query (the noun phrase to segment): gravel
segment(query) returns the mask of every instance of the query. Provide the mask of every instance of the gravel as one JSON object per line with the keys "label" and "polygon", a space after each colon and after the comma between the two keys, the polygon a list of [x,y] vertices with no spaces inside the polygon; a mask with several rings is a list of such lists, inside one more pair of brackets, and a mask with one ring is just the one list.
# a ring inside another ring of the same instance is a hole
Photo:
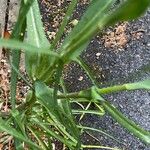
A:
{"label": "gravel", "polygon": [[[105,47],[103,36],[103,34],[99,34],[97,37],[92,40],[85,52],[83,52],[82,57],[86,62],[94,71],[96,77],[101,87],[102,86],[111,85],[129,82],[132,82],[144,79],[150,77],[150,73],[143,73],[138,76],[137,77],[135,72],[141,70],[142,66],[150,63],[150,26],[150,10],[145,15],[136,21],[133,21],[127,24],[125,31],[127,38],[127,43],[122,47]],[[139,91],[141,90],[133,92],[123,92],[115,94],[108,95],[106,98],[118,108],[122,112],[128,117],[134,120],[138,124],[142,126],[145,129],[150,131],[150,91]],[[125,143],[125,145],[116,143],[109,138],[104,137],[96,133],[94,134],[99,140],[102,145],[117,147],[128,150],[150,150],[150,148],[142,143],[119,125],[119,124],[107,114],[106,116],[102,117],[98,117],[89,115],[88,117],[84,118],[83,123],[92,127],[99,128],[103,130],[112,135]],[[91,82],[90,82],[81,68],[76,64],[71,64],[67,71],[66,84],[69,91],[77,91],[91,86]],[[77,11],[74,16],[75,18],[79,18],[83,12],[84,7],[78,5]],[[113,27],[106,30],[105,32],[115,32]],[[82,81],[79,80],[80,76],[84,77]],[[87,135],[82,139],[87,140]],[[130,77],[130,74],[134,74],[134,75]]]}
{"label": "gravel", "polygon": [[[150,73],[146,72],[141,74],[138,77],[135,72],[140,70],[142,66],[150,63],[150,52],[149,48],[150,38],[150,11],[147,11],[147,13],[137,21],[133,21],[128,24],[125,32],[128,38],[128,41],[124,47],[120,51],[116,51],[116,47],[112,48],[108,48],[104,46],[104,40],[102,39],[103,35],[98,36],[92,40],[87,49],[82,55],[83,58],[92,69],[96,68],[95,71],[95,75],[101,86],[111,85],[141,80],[150,77]],[[128,117],[133,120],[147,130],[150,131],[150,91],[139,91],[141,90],[133,92],[123,92],[115,94],[108,95],[106,98],[112,103],[123,113]],[[131,150],[150,150],[150,147],[145,145],[127,131],[121,127],[118,123],[107,114],[107,115],[103,117],[89,116],[84,119],[83,123],[92,127],[99,128],[103,130],[117,138],[125,143],[125,146],[121,144],[116,143],[110,139],[102,136],[95,133],[95,135],[100,141],[102,145],[112,146],[116,146],[122,149]],[[70,91],[77,91],[91,86],[90,82],[86,78],[83,82],[78,82],[78,77],[79,72],[84,76],[83,72],[79,71],[79,67],[77,65],[75,68],[73,65],[67,79]],[[133,33],[140,33],[140,34],[135,37]],[[115,31],[111,28],[105,31]],[[130,78],[129,74],[135,74]],[[98,53],[102,54],[98,57],[96,56],[100,54]]]}

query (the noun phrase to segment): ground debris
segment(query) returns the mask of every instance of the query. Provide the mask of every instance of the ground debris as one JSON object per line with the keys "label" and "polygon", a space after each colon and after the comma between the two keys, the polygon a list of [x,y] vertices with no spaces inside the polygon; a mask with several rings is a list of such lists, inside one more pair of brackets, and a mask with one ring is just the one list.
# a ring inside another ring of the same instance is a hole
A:
{"label": "ground debris", "polygon": [[108,48],[112,48],[117,49],[125,47],[128,41],[128,38],[126,34],[127,22],[123,23],[122,23],[116,26],[113,31],[111,30],[112,31],[107,31],[102,38],[104,41],[104,46]]}

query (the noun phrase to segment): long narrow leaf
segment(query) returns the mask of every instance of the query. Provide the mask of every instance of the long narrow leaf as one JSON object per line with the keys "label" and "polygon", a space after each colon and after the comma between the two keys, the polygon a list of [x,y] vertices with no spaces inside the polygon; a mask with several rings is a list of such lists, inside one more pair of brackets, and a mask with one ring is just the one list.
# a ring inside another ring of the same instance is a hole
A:
{"label": "long narrow leaf", "polygon": [[30,8],[34,1],[35,0],[26,0],[26,3],[24,3],[24,0],[21,0],[21,4],[19,12],[19,15],[16,23],[11,35],[11,38],[15,38],[16,39],[17,38],[18,40],[18,36],[22,35],[21,30],[22,32],[22,28],[25,23],[26,16]]}
{"label": "long narrow leaf", "polygon": [[107,0],[103,1],[97,0],[93,0],[95,1],[92,1],[89,8],[81,20],[66,39],[65,40],[60,50],[62,50],[62,52],[61,54],[63,58],[63,61],[66,62],[70,59],[75,59],[87,45],[92,37],[96,34],[98,30],[104,26],[105,24],[106,11],[108,11],[113,3],[116,1],[114,0]]}
{"label": "long narrow leaf", "polygon": [[33,119],[34,123],[38,125],[39,127],[45,131],[46,131],[46,135],[47,134],[54,138],[59,140],[59,141],[63,143],[69,147],[72,148],[77,144],[75,143],[74,143],[66,139],[58,134],[57,134],[52,130],[48,128],[50,127],[48,127],[42,123],[43,122],[36,120],[38,119]]}
{"label": "long narrow leaf", "polygon": [[30,9],[27,16],[27,39],[28,43],[29,43],[35,46],[40,48],[41,47],[50,47],[50,44],[47,38],[46,37],[44,30],[42,20],[41,22],[41,18],[38,2],[39,1],[35,0],[34,1],[31,7],[30,8]]}
{"label": "long narrow leaf", "polygon": [[76,5],[78,1],[79,0],[72,0],[67,10],[66,14],[60,27],[58,30],[58,31],[54,40],[52,44],[52,47],[50,48],[54,49],[55,48],[57,43],[60,39],[64,31],[65,27],[67,24],[70,18],[70,16],[71,16],[75,6],[76,6]]}
{"label": "long narrow leaf", "polygon": [[138,82],[125,84],[126,85],[126,89],[129,90],[141,89],[145,89],[150,90],[150,79],[149,79],[142,81]]}
{"label": "long narrow leaf", "polygon": [[132,0],[126,0],[120,7],[116,7],[116,9],[112,11],[110,11],[110,9],[115,0],[107,0],[103,1],[97,0],[93,0],[95,1],[92,1],[90,6],[89,8],[78,24],[66,39],[60,49],[62,52],[61,54],[63,58],[63,61],[66,62],[70,60],[74,60],[81,52],[87,45],[92,37],[98,33],[98,32],[106,26],[113,24],[119,21],[133,19],[137,18],[140,15],[147,9],[150,4],[150,0],[136,0],[138,1]]}
{"label": "long narrow leaf", "polygon": [[137,125],[132,121],[126,117],[116,108],[109,103],[109,102],[106,101],[101,104],[104,106],[104,107],[109,113],[113,118],[117,120],[117,122],[127,129],[129,131],[132,133],[141,140],[147,144],[150,144],[150,132],[144,130],[144,129]]}
{"label": "long narrow leaf", "polygon": [[95,145],[82,145],[82,148],[87,149],[100,149],[105,150],[103,149],[108,150],[121,150],[117,148],[106,147],[108,146]]}
{"label": "long narrow leaf", "polygon": [[106,113],[102,112],[91,110],[80,110],[82,109],[78,110],[80,109],[74,110],[75,109],[72,110],[73,114],[84,114],[82,113],[87,114],[92,114],[102,116]]}
{"label": "long narrow leaf", "polygon": [[119,143],[123,144],[125,143],[121,142],[114,137],[109,134],[105,132],[100,129],[98,129],[90,127],[79,125],[81,126],[78,126],[80,129],[92,131],[103,134],[104,135],[110,138]]}
{"label": "long narrow leaf", "polygon": [[23,50],[27,52],[28,54],[29,52],[34,54],[34,53],[38,51],[40,53],[45,54],[50,56],[54,56],[58,57],[58,54],[54,52],[48,52],[48,47],[39,48],[30,44],[28,44],[28,43],[15,40],[9,39],[10,40],[6,39],[0,39],[0,47],[3,47],[11,49],[14,51],[17,50],[15,51],[19,51]]}
{"label": "long narrow leaf", "polygon": [[93,73],[88,66],[82,59],[83,58],[78,57],[76,60],[76,62],[80,64],[80,66],[84,69],[86,74],[88,75],[91,80],[93,85],[99,87],[99,85],[95,78]]}
{"label": "long narrow leaf", "polygon": [[28,126],[28,128],[31,132],[32,134],[37,140],[41,146],[41,149],[46,150],[48,150],[48,148],[41,138],[38,134],[38,133],[35,132],[32,128]]}
{"label": "long narrow leaf", "polygon": [[31,146],[37,149],[40,149],[39,146],[34,143],[30,140],[24,137],[23,135],[13,128],[9,126],[1,119],[0,120],[0,130],[3,131],[4,131],[18,139],[25,142]]}
{"label": "long narrow leaf", "polygon": [[[12,39],[16,39],[22,41],[23,41],[25,33],[26,27],[26,15],[29,9],[33,2],[33,0],[28,0],[26,4],[25,4],[23,0],[22,0],[20,6],[20,8],[18,18],[14,28],[10,37]],[[18,75],[16,71],[15,71],[13,67],[11,67],[11,79],[10,83],[11,81],[10,89],[11,101],[12,109],[15,110],[16,104],[16,97],[17,81]],[[11,58],[10,56],[11,60],[10,61],[12,65],[13,66],[18,70],[19,70],[20,56],[21,52],[19,51],[12,51],[11,54]],[[21,142],[17,139],[15,139],[15,146],[17,149],[19,144],[19,149],[21,148],[22,150],[22,142]],[[14,124],[17,129],[17,125],[15,120],[14,119]]]}
{"label": "long narrow leaf", "polygon": [[[51,54],[52,52],[50,49],[50,45],[45,35],[43,24],[41,20],[41,17],[38,2],[39,1],[35,0],[28,13],[27,18],[27,42],[34,46],[35,46],[42,49],[45,47],[49,47],[45,50],[47,50],[47,52]],[[45,75],[46,70],[50,67],[52,63],[55,59],[55,57],[50,57],[50,56],[43,53],[39,53],[38,48],[36,52],[37,53],[32,53],[26,52],[25,55],[26,69],[29,75],[32,79],[38,79],[43,80],[43,78],[46,79],[50,74],[49,72]]]}
{"label": "long narrow leaf", "polygon": [[73,137],[78,140],[79,132],[73,120],[65,113],[61,107],[61,103],[57,102],[55,102],[55,100],[53,96],[53,93],[54,91],[46,86],[45,84],[39,81],[36,81],[35,84],[35,94],[37,98],[37,99],[39,102],[40,103],[44,106],[49,113],[50,113],[51,117],[56,119],[58,123],[62,124],[66,129],[66,130],[70,132]]}
{"label": "long narrow leaf", "polygon": [[106,94],[116,92],[127,90],[138,90],[139,89],[150,90],[150,79],[147,79],[139,82],[131,83],[127,83],[122,85],[118,85],[110,87],[102,88],[103,89],[98,89],[99,94]]}
{"label": "long narrow leaf", "polygon": [[110,25],[115,23],[119,21],[125,21],[134,19],[138,17],[146,11],[146,10],[150,5],[150,1],[148,0],[125,0],[125,2],[120,5],[121,6],[112,13],[110,15],[108,18],[108,22],[107,25]]}

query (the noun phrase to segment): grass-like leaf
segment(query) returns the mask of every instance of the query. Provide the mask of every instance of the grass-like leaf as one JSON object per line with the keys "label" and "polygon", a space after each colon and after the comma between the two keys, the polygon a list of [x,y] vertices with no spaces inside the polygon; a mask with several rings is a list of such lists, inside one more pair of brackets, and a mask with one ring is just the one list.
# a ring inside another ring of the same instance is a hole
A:
{"label": "grass-like leaf", "polygon": [[65,40],[60,50],[62,50],[61,54],[63,58],[63,61],[66,62],[71,59],[75,59],[87,45],[92,37],[96,34],[98,30],[102,28],[105,24],[106,11],[108,11],[113,3],[116,1],[114,0],[107,0],[103,1],[97,0],[93,0],[95,1],[91,1],[90,6],[87,11],[84,15],[81,20],[75,27],[73,30]]}
{"label": "grass-like leaf", "polygon": [[13,128],[9,126],[8,127],[8,123],[7,125],[0,117],[0,130],[3,131],[4,131],[18,139],[25,142],[31,146],[32,147],[37,148],[35,149],[40,149],[40,147],[27,138],[26,138],[19,132]]}
{"label": "grass-like leaf", "polygon": [[41,47],[50,47],[50,44],[47,38],[46,38],[44,30],[42,20],[41,22],[41,18],[38,2],[39,1],[35,0],[34,1],[27,15],[27,39],[28,43],[29,43],[35,46],[40,48]]}
{"label": "grass-like leaf", "polygon": [[38,133],[33,129],[31,129],[33,128],[28,126],[27,128],[29,129],[32,134],[37,140],[39,142],[39,146],[40,145],[42,150],[48,150],[48,147],[47,146],[41,138],[39,134],[38,136]]}
{"label": "grass-like leaf", "polygon": [[[22,41],[23,41],[25,33],[26,27],[26,15],[29,9],[33,2],[33,0],[27,0],[25,4],[24,1],[25,0],[22,0],[20,4],[20,8],[18,18],[14,28],[13,29],[12,33],[10,37],[12,39],[16,39]],[[11,79],[10,83],[11,82],[10,86],[11,102],[12,110],[15,110],[16,104],[16,97],[17,81],[18,75],[16,71],[15,71],[13,67],[11,67]],[[12,65],[18,70],[19,70],[20,56],[21,52],[19,51],[12,51],[11,54],[11,60],[10,60]],[[17,139],[15,139],[15,147],[17,148],[19,144],[22,148],[22,143]],[[14,119],[14,124],[17,129],[17,125],[15,120]]]}
{"label": "grass-like leaf", "polygon": [[143,81],[132,83],[130,83],[126,84],[126,89],[129,90],[143,89],[150,90],[150,79],[148,79]]}
{"label": "grass-like leaf", "polygon": [[121,142],[114,137],[109,134],[105,132],[100,129],[98,129],[90,127],[80,125],[80,126],[77,127],[85,131],[86,130],[96,132],[104,135],[108,137],[121,144],[123,144],[125,143]]}
{"label": "grass-like leaf", "polygon": [[[50,49],[50,44],[45,35],[45,34],[42,21],[41,22],[41,17],[38,2],[39,1],[35,0],[32,6],[31,6],[27,16],[27,42],[34,46],[38,47],[39,48],[47,47],[47,53],[53,54],[51,53],[53,53]],[[38,53],[40,52],[38,48],[36,52],[37,53],[32,53],[26,52],[25,55],[26,69],[29,75],[32,79],[36,79],[37,78],[43,80],[43,78],[46,79],[49,74],[48,72],[46,75],[44,74],[46,71],[51,65],[55,60],[55,57],[50,57],[50,56],[43,53]]]}
{"label": "grass-like leaf", "polygon": [[138,90],[139,89],[150,90],[150,79],[147,79],[139,82],[131,83],[127,83],[122,85],[118,85],[110,87],[102,88],[103,89],[98,89],[99,94],[106,94],[116,92],[127,90]]}
{"label": "grass-like leaf", "polygon": [[76,62],[80,64],[79,65],[85,70],[85,72],[88,76],[92,82],[93,85],[99,87],[99,85],[95,78],[93,73],[88,66],[83,60],[82,58],[78,57],[77,56]]}
{"label": "grass-like leaf", "polygon": [[108,16],[108,21],[107,25],[110,25],[115,23],[119,21],[125,21],[134,19],[138,17],[143,14],[150,5],[150,1],[148,0],[124,0],[126,1],[122,3],[118,9],[114,10],[114,12],[110,14],[109,18]]}
{"label": "grass-like leaf", "polygon": [[91,110],[83,110],[79,109],[75,110],[74,109],[72,110],[73,114],[84,114],[82,113],[87,114],[92,114],[102,116],[106,113],[103,112]]}
{"label": "grass-like leaf", "polygon": [[132,121],[126,117],[116,108],[109,103],[109,102],[106,101],[101,104],[104,106],[104,107],[109,113],[113,118],[117,120],[117,122],[127,129],[129,131],[132,133],[141,140],[147,144],[150,144],[150,132],[149,132],[145,130],[139,126],[137,125]]}
{"label": "grass-like leaf", "polygon": [[45,133],[51,137],[52,137],[59,140],[59,141],[63,143],[70,148],[73,149],[74,146],[75,148],[76,143],[73,142],[61,136],[52,130],[46,125],[42,123],[42,122],[37,119],[33,119],[33,122],[38,125],[41,129],[45,131]]}
{"label": "grass-like leaf", "polygon": [[78,1],[79,0],[75,0],[71,1],[71,2],[68,8],[65,16],[62,22],[60,27],[59,28],[57,34],[56,32],[56,36],[53,42],[51,47],[52,49],[56,48],[56,45],[58,41],[59,41],[61,37],[68,22],[70,18],[70,16],[71,16],[74,9]]}
{"label": "grass-like leaf", "polygon": [[109,0],[103,1],[96,0],[92,1],[90,6],[89,8],[78,24],[73,30],[70,34],[65,40],[60,50],[62,50],[61,56],[63,57],[63,61],[66,62],[70,59],[76,59],[76,57],[80,54],[83,49],[85,49],[91,38],[99,32],[99,30],[103,29],[105,26],[113,24],[119,21],[133,19],[137,18],[140,15],[146,10],[150,3],[150,1],[148,0],[136,0],[138,1],[132,0],[128,0],[124,2],[121,6],[115,9],[115,11],[109,11],[112,5],[115,1],[116,0]]}
{"label": "grass-like leaf", "polygon": [[7,49],[12,49],[13,51],[17,50],[15,51],[20,51],[22,50],[27,52],[28,54],[29,52],[34,54],[35,53],[38,51],[40,53],[55,57],[59,57],[57,53],[53,52],[49,52],[48,49],[48,47],[44,47],[40,48],[37,47],[32,45],[25,42],[23,42],[11,39],[7,40],[9,39],[0,39],[0,47],[9,48]]}
{"label": "grass-like leaf", "polygon": [[54,91],[46,86],[45,84],[39,81],[36,81],[35,84],[35,94],[37,98],[37,99],[47,110],[50,114],[50,115],[55,122],[54,118],[56,119],[58,124],[62,124],[66,129],[67,130],[71,133],[74,138],[78,140],[79,136],[79,132],[74,122],[70,116],[69,116],[65,113],[61,107],[61,102],[59,105],[59,102],[55,102],[55,100],[53,96],[53,93]]}
{"label": "grass-like leaf", "polygon": [[109,150],[120,150],[122,149],[108,147],[107,146],[95,145],[82,145],[82,148],[87,149],[100,149],[104,150],[102,149]]}

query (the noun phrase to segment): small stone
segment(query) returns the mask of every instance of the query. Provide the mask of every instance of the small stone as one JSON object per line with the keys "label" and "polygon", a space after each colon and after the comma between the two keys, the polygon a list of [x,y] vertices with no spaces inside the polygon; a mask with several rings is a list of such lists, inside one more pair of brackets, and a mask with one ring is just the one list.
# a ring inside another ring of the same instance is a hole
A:
{"label": "small stone", "polygon": [[148,43],[147,46],[150,47],[150,43]]}
{"label": "small stone", "polygon": [[101,54],[102,53],[96,53],[96,55],[98,58]]}
{"label": "small stone", "polygon": [[78,20],[76,19],[75,19],[69,23],[72,24],[74,26],[76,26],[78,24]]}
{"label": "small stone", "polygon": [[80,76],[78,80],[81,81],[83,80],[83,76]]}

